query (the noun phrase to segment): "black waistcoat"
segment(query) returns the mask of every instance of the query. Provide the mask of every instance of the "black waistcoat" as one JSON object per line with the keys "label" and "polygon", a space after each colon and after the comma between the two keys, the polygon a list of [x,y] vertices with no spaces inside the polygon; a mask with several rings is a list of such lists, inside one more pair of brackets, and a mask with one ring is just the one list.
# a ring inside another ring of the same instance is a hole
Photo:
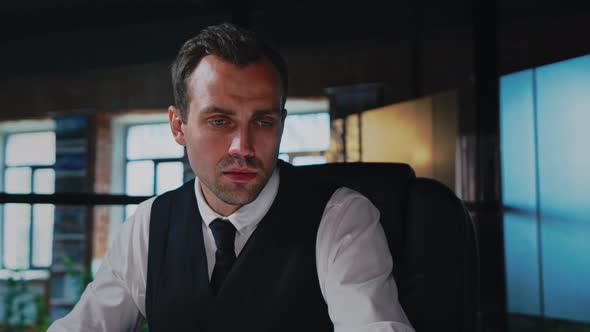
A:
{"label": "black waistcoat", "polygon": [[335,188],[330,185],[320,185],[298,176],[296,169],[282,162],[280,184],[278,194],[269,211],[248,240],[215,298],[211,294],[201,225],[202,221],[197,207],[193,180],[178,189],[159,196],[154,202],[151,210],[146,299],[146,313],[150,332],[183,331],[333,331],[333,326],[328,315],[327,306],[321,294],[317,273],[315,252],[317,232],[324,208]]}

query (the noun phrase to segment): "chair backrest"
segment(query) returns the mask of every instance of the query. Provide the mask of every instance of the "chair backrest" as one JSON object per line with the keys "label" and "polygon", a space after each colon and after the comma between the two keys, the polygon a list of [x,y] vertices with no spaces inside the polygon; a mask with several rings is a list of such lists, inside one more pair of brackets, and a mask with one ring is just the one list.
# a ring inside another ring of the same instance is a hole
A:
{"label": "chair backrest", "polygon": [[479,258],[475,232],[471,218],[460,199],[446,186],[435,180],[416,177],[412,168],[408,164],[394,163],[332,163],[297,167],[304,175],[320,178],[358,191],[370,199],[380,211],[382,224],[387,237],[394,263],[394,277],[398,286],[400,302],[416,331],[478,331],[479,279]]}

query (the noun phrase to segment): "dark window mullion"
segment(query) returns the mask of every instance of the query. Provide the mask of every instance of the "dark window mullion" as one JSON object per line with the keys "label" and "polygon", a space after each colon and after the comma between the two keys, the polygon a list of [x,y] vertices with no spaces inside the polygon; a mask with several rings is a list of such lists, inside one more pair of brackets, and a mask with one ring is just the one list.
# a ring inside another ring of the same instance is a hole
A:
{"label": "dark window mullion", "polygon": [[[30,224],[29,229],[29,245],[28,243],[29,250],[29,254],[28,265],[27,270],[33,267],[34,240],[34,204],[29,204],[30,213],[29,220]],[[34,194],[35,182],[35,173],[37,169],[35,166],[30,166],[31,170],[30,177],[31,175],[30,186],[30,192]]]}
{"label": "dark window mullion", "polygon": [[29,220],[30,224],[29,235],[29,245],[28,243],[29,249],[29,260],[27,269],[29,269],[33,267],[34,239],[33,237],[34,233],[34,204],[29,204],[30,208],[30,216]]}
{"label": "dark window mullion", "polygon": [[[30,256],[29,254],[30,260],[29,269],[47,269],[47,266],[37,266],[34,264],[33,257],[35,250],[34,250],[37,243],[35,240],[34,231],[35,222],[34,207],[37,204],[31,204],[31,213],[30,217],[31,221],[30,236]],[[35,194],[35,176],[36,172],[40,170],[53,169],[53,165],[45,166],[47,165],[36,165],[31,167],[32,171],[31,172],[32,179],[31,180],[31,193]]]}
{"label": "dark window mullion", "polygon": [[[5,232],[5,204],[3,204],[2,209],[0,225],[1,231],[1,245],[0,250],[1,259],[0,266],[3,270],[5,267],[5,256],[6,252],[5,247],[5,237],[6,239]],[[6,156],[8,137],[10,135],[3,135],[2,139],[3,147],[3,153],[2,157],[3,163],[3,168],[1,176],[2,176],[2,191],[5,192],[6,184],[6,170],[8,167],[6,164]]]}
{"label": "dark window mullion", "polygon": [[6,254],[5,245],[5,229],[4,225],[5,217],[5,209],[3,205],[2,210],[2,221],[0,226],[1,228],[2,233],[1,246],[1,253],[2,257],[1,262],[1,268],[4,269],[5,267],[5,252]]}
{"label": "dark window mullion", "polygon": [[[125,158],[123,182],[124,188],[124,194],[128,194],[127,181],[128,175],[127,173],[128,165],[131,160],[128,157],[128,153],[129,153],[128,149],[129,135],[129,128],[132,126],[126,126],[125,129],[125,137],[123,147],[123,151]],[[123,215],[126,220],[127,217],[126,206],[124,206],[124,213]]]}
{"label": "dark window mullion", "polygon": [[17,168],[32,168],[38,166],[36,165],[25,164],[23,165],[16,165],[8,166],[10,165],[5,165],[5,171],[6,169]]}
{"label": "dark window mullion", "polygon": [[153,195],[156,195],[157,193],[157,189],[158,179],[157,172],[158,166],[161,161],[153,159],[153,175],[154,179],[153,184]]}
{"label": "dark window mullion", "polygon": [[132,162],[143,161],[164,162],[173,162],[182,160],[182,156],[181,158],[141,158],[131,159],[127,158],[126,161],[126,163]]}

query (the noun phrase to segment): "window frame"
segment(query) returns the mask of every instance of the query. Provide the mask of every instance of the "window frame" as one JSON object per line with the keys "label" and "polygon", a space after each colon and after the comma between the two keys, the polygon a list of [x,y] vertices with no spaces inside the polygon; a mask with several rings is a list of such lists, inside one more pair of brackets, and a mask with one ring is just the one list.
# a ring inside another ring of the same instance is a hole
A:
{"label": "window frame", "polygon": [[[35,242],[34,239],[35,228],[34,230],[35,222],[34,211],[35,205],[44,203],[3,203],[0,212],[0,234],[2,234],[2,238],[0,241],[2,248],[0,248],[1,257],[0,258],[0,270],[46,270],[50,269],[52,264],[45,266],[39,266],[34,264],[34,258],[33,260]],[[28,258],[28,267],[24,269],[15,269],[6,266],[5,247],[5,209],[4,204],[25,204],[29,205],[29,217],[30,221],[29,230],[29,246],[30,248]],[[5,192],[6,176],[6,172],[8,169],[21,168],[31,168],[30,181],[30,194],[34,194],[35,179],[35,172],[39,170],[48,169],[54,170],[55,163],[50,165],[31,164],[14,166],[7,166],[5,162],[5,154],[2,159],[3,164],[2,175],[2,191]]]}
{"label": "window frame", "polygon": [[183,148],[183,156],[175,158],[174,157],[148,158],[139,158],[131,159],[128,157],[127,144],[129,137],[129,132],[132,127],[137,126],[151,125],[155,125],[168,124],[165,122],[151,122],[149,123],[139,123],[129,124],[125,126],[124,147],[123,151],[125,160],[124,165],[124,174],[123,178],[124,188],[124,193],[128,195],[127,180],[127,167],[130,162],[148,161],[152,161],[154,163],[153,168],[154,180],[152,188],[152,195],[157,195],[157,181],[158,177],[157,174],[157,170],[158,164],[162,163],[171,162],[177,162],[184,163],[184,159],[186,158],[186,149]]}
{"label": "window frame", "polygon": [[[141,161],[149,161],[153,162],[153,179],[152,192],[150,196],[158,195],[157,189],[158,185],[158,173],[157,175],[158,164],[169,162],[180,162],[183,166],[186,155],[186,150],[184,147],[182,156],[176,158],[172,157],[152,158],[142,158],[130,159],[128,155],[127,144],[129,137],[129,132],[131,128],[135,126],[158,125],[166,124],[169,122],[148,122],[146,123],[141,122],[137,123],[130,123],[125,126],[123,144],[124,163],[123,170],[123,191],[125,195],[129,195],[127,181],[128,177],[127,170],[129,163]],[[128,205],[125,205],[124,218],[125,221],[130,215],[128,215],[127,210]],[[184,176],[184,169],[183,174]]]}
{"label": "window frame", "polygon": [[[109,196],[117,196],[130,198],[143,197],[143,200],[154,196],[131,196],[127,195],[127,146],[128,128],[132,126],[169,123],[168,114],[166,110],[162,109],[156,109],[152,110],[138,110],[113,116],[110,121],[111,135],[112,140],[111,143],[111,173],[110,192]],[[117,204],[110,208],[109,218],[111,222],[109,226],[109,247],[119,231],[122,225],[128,218],[126,205],[135,205],[139,203],[131,203],[121,205]],[[183,155],[179,161],[184,162],[183,158],[186,158],[186,148]],[[156,191],[157,182],[154,181],[154,194]],[[98,264],[100,261],[93,261],[92,265]],[[141,159],[133,159],[133,161],[138,161]],[[136,202],[141,202],[141,199]]]}
{"label": "window frame", "polygon": [[[36,204],[51,204],[55,206],[53,203],[25,202],[12,202],[10,200],[0,202],[0,280],[13,277],[15,273],[26,279],[44,279],[49,277],[49,272],[52,266],[51,262],[48,266],[39,266],[34,264],[34,230],[35,220],[33,211]],[[42,169],[54,169],[55,165],[55,161],[51,164],[31,164],[8,166],[6,162],[6,155],[8,139],[9,135],[45,132],[53,132],[55,135],[55,122],[51,119],[40,119],[38,120],[30,120],[4,121],[0,123],[0,188],[3,195],[8,196],[23,196],[38,195],[34,193],[35,178],[35,172]],[[23,269],[17,268],[11,268],[6,266],[5,233],[6,229],[5,224],[5,204],[15,203],[28,204],[30,213],[30,221],[28,238],[30,248],[27,259],[28,263],[28,267]],[[6,171],[13,168],[31,168],[31,174],[30,193],[26,194],[6,194],[5,190],[6,180]],[[53,238],[51,246],[53,248]]]}
{"label": "window frame", "polygon": [[[292,164],[294,159],[298,157],[309,156],[320,156],[325,157],[329,149],[329,145],[328,148],[324,150],[311,150],[303,151],[287,152],[283,152],[279,150],[279,156],[284,156],[285,154],[289,158],[288,162]],[[328,125],[330,126],[331,121],[330,120],[330,115],[328,110],[318,109],[319,110],[307,111],[300,111],[290,112],[288,109],[288,114],[285,120],[286,122],[289,116],[302,116],[318,114],[327,114],[329,118]],[[329,141],[331,138],[331,127],[328,128],[329,134]],[[326,163],[328,162],[326,159]]]}

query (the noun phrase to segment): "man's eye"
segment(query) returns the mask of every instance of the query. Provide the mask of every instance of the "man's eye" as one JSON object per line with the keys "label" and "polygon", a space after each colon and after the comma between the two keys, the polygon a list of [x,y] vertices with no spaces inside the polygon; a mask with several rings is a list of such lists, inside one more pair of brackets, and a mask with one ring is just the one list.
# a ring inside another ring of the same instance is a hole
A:
{"label": "man's eye", "polygon": [[265,127],[272,127],[274,125],[274,121],[268,120],[259,120],[257,121],[258,125]]}
{"label": "man's eye", "polygon": [[213,119],[209,121],[210,124],[214,126],[221,126],[226,124],[227,122],[226,120],[222,119]]}

